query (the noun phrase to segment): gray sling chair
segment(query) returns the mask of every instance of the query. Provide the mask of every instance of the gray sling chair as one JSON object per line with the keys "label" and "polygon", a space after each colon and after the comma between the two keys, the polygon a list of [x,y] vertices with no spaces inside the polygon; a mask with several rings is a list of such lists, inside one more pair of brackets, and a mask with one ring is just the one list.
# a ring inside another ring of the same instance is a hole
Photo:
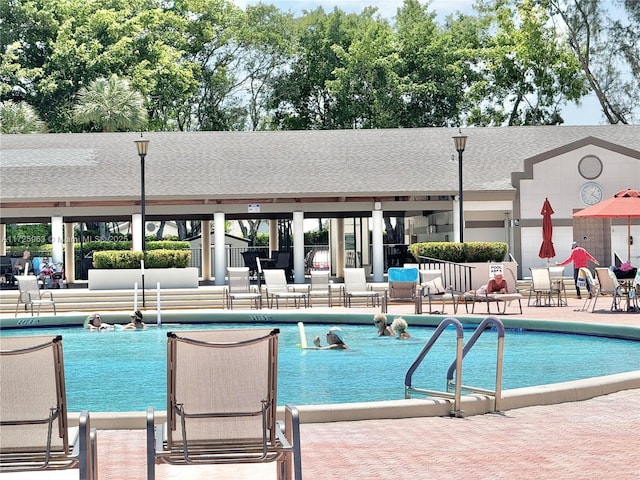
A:
{"label": "gray sling chair", "polygon": [[69,428],[66,406],[66,395],[62,343],[62,336],[32,336],[28,337],[3,337],[0,342],[0,472],[47,470],[77,468],[80,480],[94,480],[97,476],[95,457],[95,431],[91,431],[88,411],[81,412],[78,427]]}
{"label": "gray sling chair", "polygon": [[169,332],[167,346],[168,377],[167,382],[167,424],[154,426],[154,407],[147,408],[147,455],[148,479],[154,480],[156,461],[177,465],[194,464],[227,464],[277,462],[278,479],[301,479],[300,441],[298,411],[296,407],[288,405],[284,407],[284,423],[276,420],[276,402],[279,329],[246,329]]}

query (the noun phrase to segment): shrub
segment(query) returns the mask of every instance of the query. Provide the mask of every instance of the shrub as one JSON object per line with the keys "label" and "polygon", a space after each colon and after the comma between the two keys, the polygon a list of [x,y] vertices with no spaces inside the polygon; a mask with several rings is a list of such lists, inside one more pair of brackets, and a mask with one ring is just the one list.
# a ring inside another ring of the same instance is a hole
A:
{"label": "shrub", "polygon": [[409,250],[416,260],[421,256],[458,263],[493,262],[498,262],[503,261],[508,252],[508,245],[503,242],[467,242],[463,243],[455,242],[426,242],[422,243],[416,243],[409,246]]}
{"label": "shrub", "polygon": [[[143,255],[141,251],[121,250],[115,251],[95,251],[93,258],[93,264],[95,268],[102,269],[112,269],[116,268],[129,269],[138,269]],[[191,252],[188,250],[173,250],[163,249],[161,250],[151,250],[146,252],[144,257],[145,263],[145,268],[185,268],[189,266]]]}

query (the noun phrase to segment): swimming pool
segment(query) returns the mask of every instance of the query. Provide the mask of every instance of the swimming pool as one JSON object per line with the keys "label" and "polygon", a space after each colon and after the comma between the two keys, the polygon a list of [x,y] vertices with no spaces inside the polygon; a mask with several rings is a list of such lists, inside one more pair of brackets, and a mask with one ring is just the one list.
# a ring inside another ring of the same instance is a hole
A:
{"label": "swimming pool", "polygon": [[[160,410],[166,409],[166,332],[173,330],[220,328],[248,328],[265,324],[205,324],[165,325],[140,331],[121,331],[89,332],[79,327],[42,327],[35,329],[2,330],[1,335],[63,335],[68,406],[69,411],[87,410],[112,412],[140,411],[151,405]],[[373,325],[341,325],[351,349],[344,351],[302,350],[296,346],[300,341],[296,324],[267,324],[280,329],[278,404],[292,403],[300,405],[364,402],[404,399],[404,375],[435,329],[428,327],[411,326],[412,340],[402,341],[387,337],[377,337]],[[505,339],[503,390],[640,370],[640,342],[591,336],[507,330]],[[464,360],[464,384],[491,389],[495,387],[496,333],[486,332]],[[414,377],[414,386],[440,390],[445,389],[446,370],[455,357],[455,335],[452,329],[439,339]],[[323,339],[328,325],[306,324],[308,342],[317,334]],[[471,335],[465,331],[465,340]]]}

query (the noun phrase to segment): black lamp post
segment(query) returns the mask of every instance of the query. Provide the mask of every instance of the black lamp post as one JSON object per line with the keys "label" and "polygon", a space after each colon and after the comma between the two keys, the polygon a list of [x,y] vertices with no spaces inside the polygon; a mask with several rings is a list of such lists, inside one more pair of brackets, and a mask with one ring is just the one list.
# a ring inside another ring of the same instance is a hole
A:
{"label": "black lamp post", "polygon": [[463,214],[463,178],[462,173],[463,157],[463,153],[465,149],[467,136],[463,135],[459,129],[458,135],[453,136],[455,147],[458,154],[458,165],[459,187],[459,240],[462,244],[463,240],[464,221]]}
{"label": "black lamp post", "polygon": [[143,257],[141,265],[142,274],[141,278],[142,282],[142,299],[143,309],[145,306],[145,291],[144,268],[144,257],[146,249],[146,230],[145,207],[145,159],[148,149],[149,140],[145,139],[134,140],[136,145],[137,151],[141,161],[141,209],[142,253]]}

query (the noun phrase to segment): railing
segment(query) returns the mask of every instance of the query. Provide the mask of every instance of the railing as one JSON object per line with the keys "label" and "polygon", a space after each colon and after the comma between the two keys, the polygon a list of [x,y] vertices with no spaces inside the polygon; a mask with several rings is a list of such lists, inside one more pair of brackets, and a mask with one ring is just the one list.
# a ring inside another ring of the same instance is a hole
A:
{"label": "railing", "polygon": [[[486,394],[494,396],[494,412],[500,412],[502,400],[502,382],[504,342],[505,331],[503,323],[497,317],[487,317],[478,325],[468,342],[464,346],[462,354],[463,359],[474,345],[480,336],[492,325],[496,328],[498,336],[497,345],[496,372],[495,389],[491,390],[464,385],[459,386],[466,391],[474,393]],[[458,390],[458,378],[456,375],[456,381],[453,380],[454,374],[458,367],[458,358],[450,366],[447,372],[447,391]]]}
{"label": "railing", "polygon": [[475,268],[467,265],[428,257],[420,256],[419,261],[420,269],[433,269],[442,271],[443,281],[447,287],[451,286],[455,292],[466,292],[472,288],[472,269]]}
{"label": "railing", "polygon": [[[461,417],[463,413],[460,408],[461,398],[462,371],[463,349],[463,327],[459,320],[450,317],[444,319],[438,326],[433,334],[423,349],[410,367],[405,376],[405,398],[410,398],[413,392],[427,395],[454,399],[454,409],[449,413],[453,416]],[[455,391],[452,395],[448,388],[447,391],[440,391],[415,387],[412,386],[412,379],[413,375],[440,336],[450,324],[456,328],[456,358],[455,362],[456,368],[456,375]]]}

